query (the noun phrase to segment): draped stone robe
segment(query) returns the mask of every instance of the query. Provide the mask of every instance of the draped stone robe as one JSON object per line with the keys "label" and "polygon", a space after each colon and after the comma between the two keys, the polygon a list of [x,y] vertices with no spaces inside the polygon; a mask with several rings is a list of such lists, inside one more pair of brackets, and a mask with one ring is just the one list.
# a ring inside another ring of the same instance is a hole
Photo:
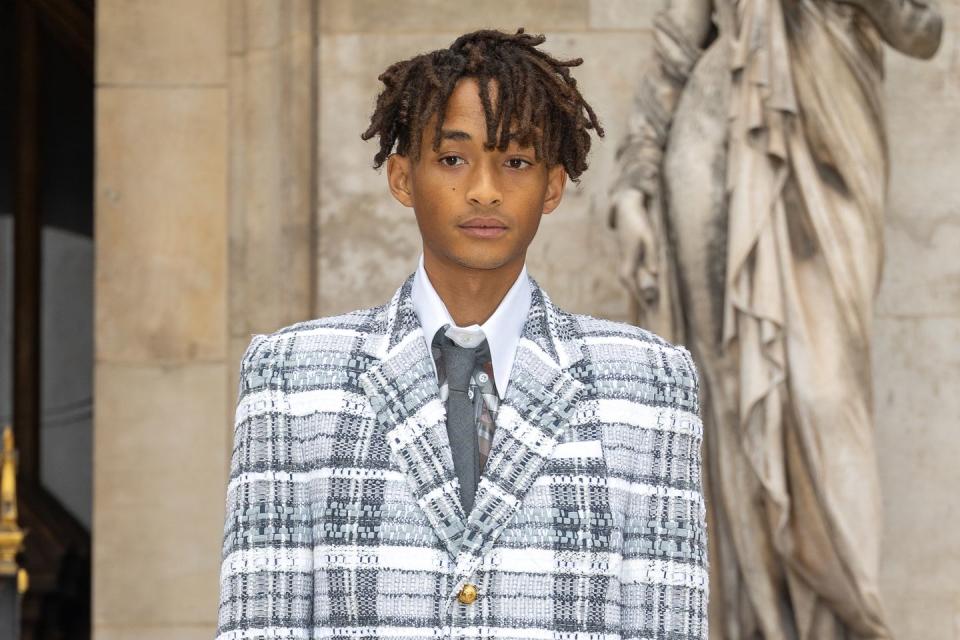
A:
{"label": "draped stone robe", "polygon": [[[717,508],[728,510],[729,532],[740,566],[741,582],[765,638],[888,638],[878,587],[882,519],[874,441],[870,341],[874,298],[883,262],[883,217],[887,172],[887,152],[881,103],[881,42],[869,23],[851,8],[826,1],[773,2],[739,1],[728,16],[733,18],[731,110],[727,175],[729,218],[722,344],[739,359],[738,421],[710,426],[733,433],[717,438],[719,460],[746,462],[753,479],[734,481],[735,471],[710,470]],[[754,485],[761,507],[747,503],[739,491]],[[777,561],[775,568],[759,566],[766,548]],[[792,615],[785,617],[783,601],[792,604]]]}
{"label": "draped stone robe", "polygon": [[[717,0],[713,4],[719,35],[706,53],[664,12],[655,20],[657,70],[645,75],[628,136],[618,153],[622,170],[614,190],[630,185],[651,195],[649,213],[660,244],[655,257],[661,280],[661,302],[644,324],[691,348],[702,372],[706,453],[705,472],[711,535],[711,638],[817,639],[890,638],[877,585],[882,519],[874,441],[870,345],[873,302],[883,263],[883,216],[888,164],[882,105],[882,41],[867,17],[850,6],[826,0]],[[703,200],[684,196],[692,191],[720,193],[716,211],[704,212]],[[720,168],[700,183],[694,165],[713,162]],[[711,123],[710,91],[728,101]],[[682,246],[695,236],[697,262],[685,263]],[[701,103],[683,105],[688,77]],[[699,248],[720,245],[715,266]],[[708,319],[691,322],[691,306]],[[698,271],[715,269],[720,275],[702,276]]]}

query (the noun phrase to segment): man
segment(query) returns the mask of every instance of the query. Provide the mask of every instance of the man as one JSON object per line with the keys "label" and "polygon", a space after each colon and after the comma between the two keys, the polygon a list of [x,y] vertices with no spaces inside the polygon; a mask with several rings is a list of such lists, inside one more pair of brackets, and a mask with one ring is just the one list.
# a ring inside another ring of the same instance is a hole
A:
{"label": "man", "polygon": [[525,271],[525,254],[543,215],[554,212],[561,200],[567,175],[575,181],[586,168],[590,128],[603,132],[568,71],[582,60],[559,61],[534,47],[545,40],[518,30],[516,35],[484,30],[461,36],[450,47],[396,63],[379,76],[385,85],[364,138],[380,136],[376,168],[386,163],[389,189],[401,204],[413,208],[424,242],[420,264],[385,305],[305,322],[254,338],[243,358],[222,561],[218,639],[311,637],[706,638],[707,591],[704,514],[700,477],[698,382],[689,352],[639,328],[562,311]]}

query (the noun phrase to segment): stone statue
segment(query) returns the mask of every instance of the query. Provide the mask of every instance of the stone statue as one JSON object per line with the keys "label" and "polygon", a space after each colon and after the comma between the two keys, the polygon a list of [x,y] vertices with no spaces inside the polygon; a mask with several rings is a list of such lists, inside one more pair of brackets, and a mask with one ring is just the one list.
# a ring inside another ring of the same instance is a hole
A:
{"label": "stone statue", "polygon": [[640,324],[689,347],[699,363],[705,436],[704,468],[710,536],[711,584],[711,637],[819,640],[891,637],[878,589],[880,498],[874,446],[870,345],[873,301],[883,264],[883,215],[888,166],[882,103],[882,42],[918,59],[932,57],[939,45],[943,22],[937,6],[926,0],[671,0],[654,22],[655,58],[638,91],[628,135],[618,151],[620,174],[611,190],[610,224],[616,231],[621,251],[620,279],[630,291]]}

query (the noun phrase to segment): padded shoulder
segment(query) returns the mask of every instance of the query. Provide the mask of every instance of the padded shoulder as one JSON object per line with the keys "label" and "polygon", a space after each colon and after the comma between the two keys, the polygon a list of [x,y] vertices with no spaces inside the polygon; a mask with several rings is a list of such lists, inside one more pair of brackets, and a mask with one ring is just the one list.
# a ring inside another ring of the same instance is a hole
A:
{"label": "padded shoulder", "polygon": [[292,324],[268,334],[254,334],[241,360],[240,394],[268,387],[281,388],[286,390],[310,388],[346,383],[349,371],[364,367],[367,357],[361,347],[364,341],[356,339],[378,333],[383,322],[386,304],[337,315],[317,318]]}
{"label": "padded shoulder", "polygon": [[580,329],[584,339],[599,338],[609,338],[616,339],[620,347],[628,349],[632,346],[639,350],[653,348],[662,355],[658,358],[663,364],[663,374],[669,378],[671,382],[688,391],[694,408],[699,409],[699,376],[691,354],[685,346],[673,343],[650,330],[623,322],[599,318],[585,314],[571,314]]}
{"label": "padded shoulder", "polygon": [[663,348],[673,347],[674,345],[657,334],[641,327],[622,322],[599,318],[586,314],[572,314],[579,326],[584,336],[617,336],[639,340],[641,342],[650,343]]}

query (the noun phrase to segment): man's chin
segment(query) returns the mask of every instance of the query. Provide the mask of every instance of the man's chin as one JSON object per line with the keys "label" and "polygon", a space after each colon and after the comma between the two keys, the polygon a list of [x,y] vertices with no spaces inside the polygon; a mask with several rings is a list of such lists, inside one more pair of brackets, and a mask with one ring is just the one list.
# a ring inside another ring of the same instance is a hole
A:
{"label": "man's chin", "polygon": [[490,271],[500,269],[512,263],[517,259],[516,256],[506,255],[490,251],[491,252],[473,252],[459,255],[454,259],[456,263],[465,268],[474,270],[485,271]]}
{"label": "man's chin", "polygon": [[459,242],[448,244],[444,246],[433,243],[424,246],[425,251],[428,262],[443,263],[449,268],[480,271],[492,271],[505,268],[523,262],[525,252],[518,253],[516,248],[501,242]]}

